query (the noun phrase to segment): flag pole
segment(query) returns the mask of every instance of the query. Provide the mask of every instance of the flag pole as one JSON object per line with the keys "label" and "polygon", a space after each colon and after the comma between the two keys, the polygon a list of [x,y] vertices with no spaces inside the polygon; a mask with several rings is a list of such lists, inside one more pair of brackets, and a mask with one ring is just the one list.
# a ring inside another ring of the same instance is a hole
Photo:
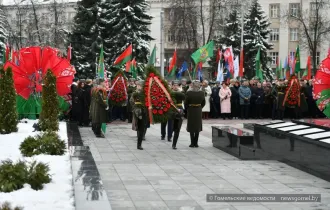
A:
{"label": "flag pole", "polygon": [[188,70],[188,74],[191,81],[192,81],[192,80],[189,69]]}

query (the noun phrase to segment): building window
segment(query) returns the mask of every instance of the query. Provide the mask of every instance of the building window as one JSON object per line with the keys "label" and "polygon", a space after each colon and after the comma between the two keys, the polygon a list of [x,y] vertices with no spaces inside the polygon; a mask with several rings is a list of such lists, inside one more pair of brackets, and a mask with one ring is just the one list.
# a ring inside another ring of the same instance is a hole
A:
{"label": "building window", "polygon": [[270,37],[270,41],[278,41],[279,39],[279,28],[274,28],[272,29],[271,30]]}
{"label": "building window", "polygon": [[290,41],[298,41],[298,28],[290,28]]}
{"label": "building window", "polygon": [[318,12],[318,15],[322,15],[320,13],[320,9],[321,11],[324,3],[325,2],[319,1],[321,2],[311,2],[310,5],[310,17],[314,17],[314,19],[317,15]]}
{"label": "building window", "polygon": [[279,4],[270,4],[270,17],[273,18],[278,18],[279,16]]}
{"label": "building window", "polygon": [[300,8],[300,4],[298,3],[292,3],[294,4],[289,4],[290,11],[290,15],[294,17],[298,17],[299,16]]}
{"label": "building window", "polygon": [[271,63],[272,65],[276,65],[278,60],[279,52],[270,52],[270,56],[272,60]]}
{"label": "building window", "polygon": [[172,33],[172,31],[168,30],[168,41],[171,42],[175,41],[175,34]]}

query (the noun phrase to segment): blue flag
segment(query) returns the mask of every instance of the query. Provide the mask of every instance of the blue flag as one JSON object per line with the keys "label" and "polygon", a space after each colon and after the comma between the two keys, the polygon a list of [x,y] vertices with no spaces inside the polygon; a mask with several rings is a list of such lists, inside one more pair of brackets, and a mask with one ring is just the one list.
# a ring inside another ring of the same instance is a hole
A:
{"label": "blue flag", "polygon": [[186,61],[184,61],[177,75],[177,78],[181,78],[183,72],[187,71],[188,69],[188,65]]}
{"label": "blue flag", "polygon": [[226,81],[231,79],[231,74],[229,70],[229,66],[228,62],[225,63],[225,67],[227,70],[225,80]]}

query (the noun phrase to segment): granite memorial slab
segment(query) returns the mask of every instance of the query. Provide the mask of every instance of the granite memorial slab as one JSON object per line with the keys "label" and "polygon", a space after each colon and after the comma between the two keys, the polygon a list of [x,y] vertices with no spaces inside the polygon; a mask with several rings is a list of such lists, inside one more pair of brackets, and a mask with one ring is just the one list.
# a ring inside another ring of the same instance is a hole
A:
{"label": "granite memorial slab", "polygon": [[[255,144],[258,150],[256,151],[262,151],[268,155],[258,156],[259,153],[256,153],[256,156],[264,160],[270,159],[271,160],[277,160],[288,164],[292,166],[305,171],[328,181],[330,181],[330,143],[318,141],[321,139],[330,139],[330,132],[324,132],[327,131],[319,128],[314,128],[312,124],[309,125],[292,123],[293,124],[284,123],[282,124],[266,126],[256,124],[254,128]],[[265,157],[268,159],[263,159]],[[306,126],[308,127],[301,127]]]}
{"label": "granite memorial slab", "polygon": [[282,123],[271,125],[266,125],[267,127],[272,128],[278,128],[290,126],[297,125],[295,123],[289,122],[284,122],[286,123]]}
{"label": "granite memorial slab", "polygon": [[292,126],[281,128],[277,128],[278,130],[285,131],[290,131],[303,129],[310,128],[309,126],[303,125],[294,125],[296,126]]}
{"label": "granite memorial slab", "polygon": [[321,133],[317,133],[315,134],[305,135],[304,137],[312,139],[318,139],[329,138],[330,136],[330,132],[325,132]]}
{"label": "granite memorial slab", "polygon": [[314,133],[320,132],[324,132],[325,130],[317,128],[311,128],[309,129],[302,130],[289,132],[292,134],[297,135],[304,135]]}
{"label": "granite memorial slab", "polygon": [[240,129],[235,128],[227,126],[212,126],[212,140],[213,146],[223,151],[241,159],[245,160],[252,159],[256,159],[255,156],[256,149],[254,145],[254,141],[253,134],[252,132],[247,132]]}

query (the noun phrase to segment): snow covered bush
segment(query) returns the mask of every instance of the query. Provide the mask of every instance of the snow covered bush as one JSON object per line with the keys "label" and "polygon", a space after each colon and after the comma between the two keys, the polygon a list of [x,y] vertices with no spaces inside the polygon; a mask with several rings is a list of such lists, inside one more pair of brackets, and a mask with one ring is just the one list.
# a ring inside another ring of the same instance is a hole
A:
{"label": "snow covered bush", "polygon": [[27,157],[31,157],[35,155],[45,154],[48,155],[62,155],[65,153],[66,145],[64,141],[60,139],[60,138],[57,133],[51,132],[46,132],[41,135],[37,135],[36,137],[32,137],[30,136],[25,139],[20,146],[20,150],[23,156]]}
{"label": "snow covered bush", "polygon": [[1,162],[0,167],[0,192],[10,192],[21,189],[26,182],[27,164],[23,161],[19,161],[16,163],[14,163],[10,160],[6,160]]}
{"label": "snow covered bush", "polygon": [[40,127],[42,131],[58,131],[59,129],[59,112],[60,114],[58,97],[56,87],[56,78],[54,74],[53,74],[51,70],[48,70],[46,74],[46,75],[43,87],[42,96],[42,110],[40,114],[39,123]]}
{"label": "snow covered bush", "polygon": [[25,139],[21,144],[20,147],[21,154],[26,157],[31,157],[35,155],[39,155],[40,153],[40,148],[39,150],[40,145],[40,141],[39,141],[34,137],[30,136],[26,138]]}
{"label": "snow covered bush", "polygon": [[43,163],[39,163],[35,161],[33,161],[28,168],[27,179],[27,183],[31,185],[31,188],[35,190],[39,190],[43,189],[43,184],[46,184],[51,182],[51,177],[49,174],[50,169],[48,165]]}
{"label": "snow covered bush", "polygon": [[18,131],[17,124],[18,126],[18,115],[16,107],[16,93],[14,85],[13,77],[13,73],[11,68],[9,68],[5,71],[1,70],[0,73],[1,80],[0,81],[0,89],[1,93],[0,102],[0,118],[3,123],[0,124],[0,132],[3,134],[7,134]]}
{"label": "snow covered bush", "polygon": [[23,188],[24,184],[30,184],[32,189],[39,190],[43,189],[43,184],[50,183],[51,181],[51,177],[49,173],[49,166],[43,163],[39,163],[35,161],[29,164],[25,161],[21,161],[21,160],[14,164],[11,160],[6,160],[1,162],[0,169],[0,192],[11,192]]}
{"label": "snow covered bush", "polygon": [[23,210],[23,208],[21,207],[12,207],[10,203],[8,202],[4,202],[4,203],[0,205],[0,210]]}

